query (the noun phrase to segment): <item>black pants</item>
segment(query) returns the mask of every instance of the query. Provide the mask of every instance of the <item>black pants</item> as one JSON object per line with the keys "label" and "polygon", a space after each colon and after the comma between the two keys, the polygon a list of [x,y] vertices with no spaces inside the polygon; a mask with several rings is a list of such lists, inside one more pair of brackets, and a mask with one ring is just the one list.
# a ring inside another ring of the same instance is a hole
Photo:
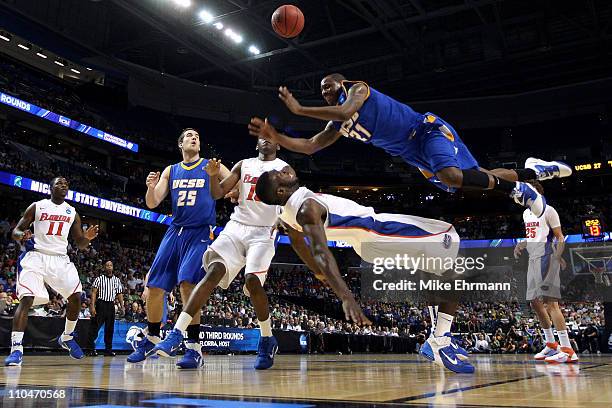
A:
{"label": "black pants", "polygon": [[98,335],[99,330],[103,324],[104,326],[104,333],[105,350],[112,351],[112,342],[114,331],[115,311],[114,302],[110,302],[101,300],[97,300],[95,304],[96,312],[96,316],[91,318],[90,322],[90,340],[91,350],[95,350],[95,341]]}

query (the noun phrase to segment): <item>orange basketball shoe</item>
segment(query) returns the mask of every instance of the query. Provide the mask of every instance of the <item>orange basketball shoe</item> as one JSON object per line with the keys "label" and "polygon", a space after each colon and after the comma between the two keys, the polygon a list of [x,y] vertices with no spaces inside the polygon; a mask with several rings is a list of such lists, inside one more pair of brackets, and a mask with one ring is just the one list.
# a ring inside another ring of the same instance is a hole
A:
{"label": "orange basketball shoe", "polygon": [[561,346],[561,351],[554,355],[549,357],[545,358],[545,362],[553,364],[568,363],[576,363],[579,359],[577,355],[571,347],[565,347]]}
{"label": "orange basketball shoe", "polygon": [[548,357],[554,356],[556,354],[560,352],[560,347],[557,341],[552,343],[547,342],[544,348],[538,353],[534,356],[535,360],[539,360],[538,361],[546,359]]}

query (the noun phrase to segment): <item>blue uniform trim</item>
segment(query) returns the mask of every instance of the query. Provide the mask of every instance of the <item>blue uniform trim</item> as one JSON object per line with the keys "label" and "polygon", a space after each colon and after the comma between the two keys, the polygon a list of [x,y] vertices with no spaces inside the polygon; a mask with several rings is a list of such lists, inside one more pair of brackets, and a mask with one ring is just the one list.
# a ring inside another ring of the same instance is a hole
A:
{"label": "blue uniform trim", "polygon": [[352,228],[365,230],[373,232],[379,235],[390,236],[394,236],[408,238],[419,238],[438,235],[449,231],[452,226],[448,230],[437,233],[432,233],[412,224],[407,224],[395,221],[380,221],[370,217],[342,216],[330,213],[329,224],[328,228],[333,229],[350,229]]}

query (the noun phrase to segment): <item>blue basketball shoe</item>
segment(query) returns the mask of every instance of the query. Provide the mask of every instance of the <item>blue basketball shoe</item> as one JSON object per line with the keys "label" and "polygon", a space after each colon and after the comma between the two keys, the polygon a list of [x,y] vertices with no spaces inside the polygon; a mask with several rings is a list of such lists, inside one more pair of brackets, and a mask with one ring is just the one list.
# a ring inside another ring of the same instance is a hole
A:
{"label": "blue basketball shoe", "polygon": [[131,363],[136,363],[144,361],[147,357],[149,352],[155,347],[155,344],[149,340],[146,335],[139,339],[134,338],[132,344],[134,351],[127,357],[127,361]]}
{"label": "blue basketball shoe", "polygon": [[535,171],[537,180],[546,180],[555,178],[571,177],[572,171],[571,167],[564,163],[559,161],[553,161],[549,162],[531,157],[525,161],[524,167]]}
{"label": "blue basketball shoe", "polygon": [[199,368],[203,366],[203,357],[199,348],[195,348],[194,342],[188,342],[187,345],[184,356],[176,364],[176,366],[181,369],[195,369]]}
{"label": "blue basketball shoe", "polygon": [[438,337],[432,337],[428,339],[426,343],[428,344],[434,357],[433,361],[438,365],[456,373],[465,373],[470,374],[474,372],[474,367],[467,361],[463,360],[458,357],[454,347],[451,345],[452,341],[451,336],[442,336]]}
{"label": "blue basketball shoe", "polygon": [[521,182],[517,182],[515,187],[511,194],[511,196],[517,204],[530,208],[531,212],[538,217],[542,216],[546,208],[546,200],[543,195],[539,194],[532,186],[527,183]]}
{"label": "blue basketball shoe", "polygon": [[278,349],[278,345],[277,341],[274,336],[266,337],[262,336],[259,340],[258,345],[258,354],[255,363],[254,368],[258,370],[264,370],[269,368],[273,366],[274,361],[274,357]]}
{"label": "blue basketball shoe", "polygon": [[177,329],[172,329],[166,336],[164,340],[159,343],[152,348],[148,355],[156,354],[165,357],[173,357],[181,346],[183,341],[183,335],[181,331]]}
{"label": "blue basketball shoe", "polygon": [[16,350],[12,352],[11,352],[9,356],[5,359],[5,366],[22,366],[23,354],[20,350]]}
{"label": "blue basketball shoe", "polygon": [[[469,359],[469,353],[462,347],[458,343],[454,337],[449,333],[447,333],[444,335],[450,337],[451,341],[450,343],[452,348],[454,349],[456,354],[459,359],[463,361]],[[431,361],[434,361],[434,354],[432,349],[429,343],[425,342],[421,347],[419,351],[420,355]],[[433,335],[429,337],[430,339]]]}
{"label": "blue basketball shoe", "polygon": [[69,350],[69,354],[71,358],[77,359],[81,359],[85,357],[84,353],[76,341],[77,336],[75,332],[68,334],[72,338],[67,340],[62,340],[62,334],[58,339],[58,343],[63,349]]}

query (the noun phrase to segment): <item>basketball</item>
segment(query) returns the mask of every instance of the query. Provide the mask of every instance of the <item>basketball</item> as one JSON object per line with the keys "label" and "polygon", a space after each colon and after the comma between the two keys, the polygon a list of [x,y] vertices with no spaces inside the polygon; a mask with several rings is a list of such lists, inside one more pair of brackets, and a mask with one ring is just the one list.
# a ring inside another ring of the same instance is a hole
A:
{"label": "basketball", "polygon": [[276,9],[272,16],[271,21],[274,31],[280,36],[284,38],[293,38],[300,34],[303,29],[305,20],[302,11],[297,7],[293,5],[283,5]]}

